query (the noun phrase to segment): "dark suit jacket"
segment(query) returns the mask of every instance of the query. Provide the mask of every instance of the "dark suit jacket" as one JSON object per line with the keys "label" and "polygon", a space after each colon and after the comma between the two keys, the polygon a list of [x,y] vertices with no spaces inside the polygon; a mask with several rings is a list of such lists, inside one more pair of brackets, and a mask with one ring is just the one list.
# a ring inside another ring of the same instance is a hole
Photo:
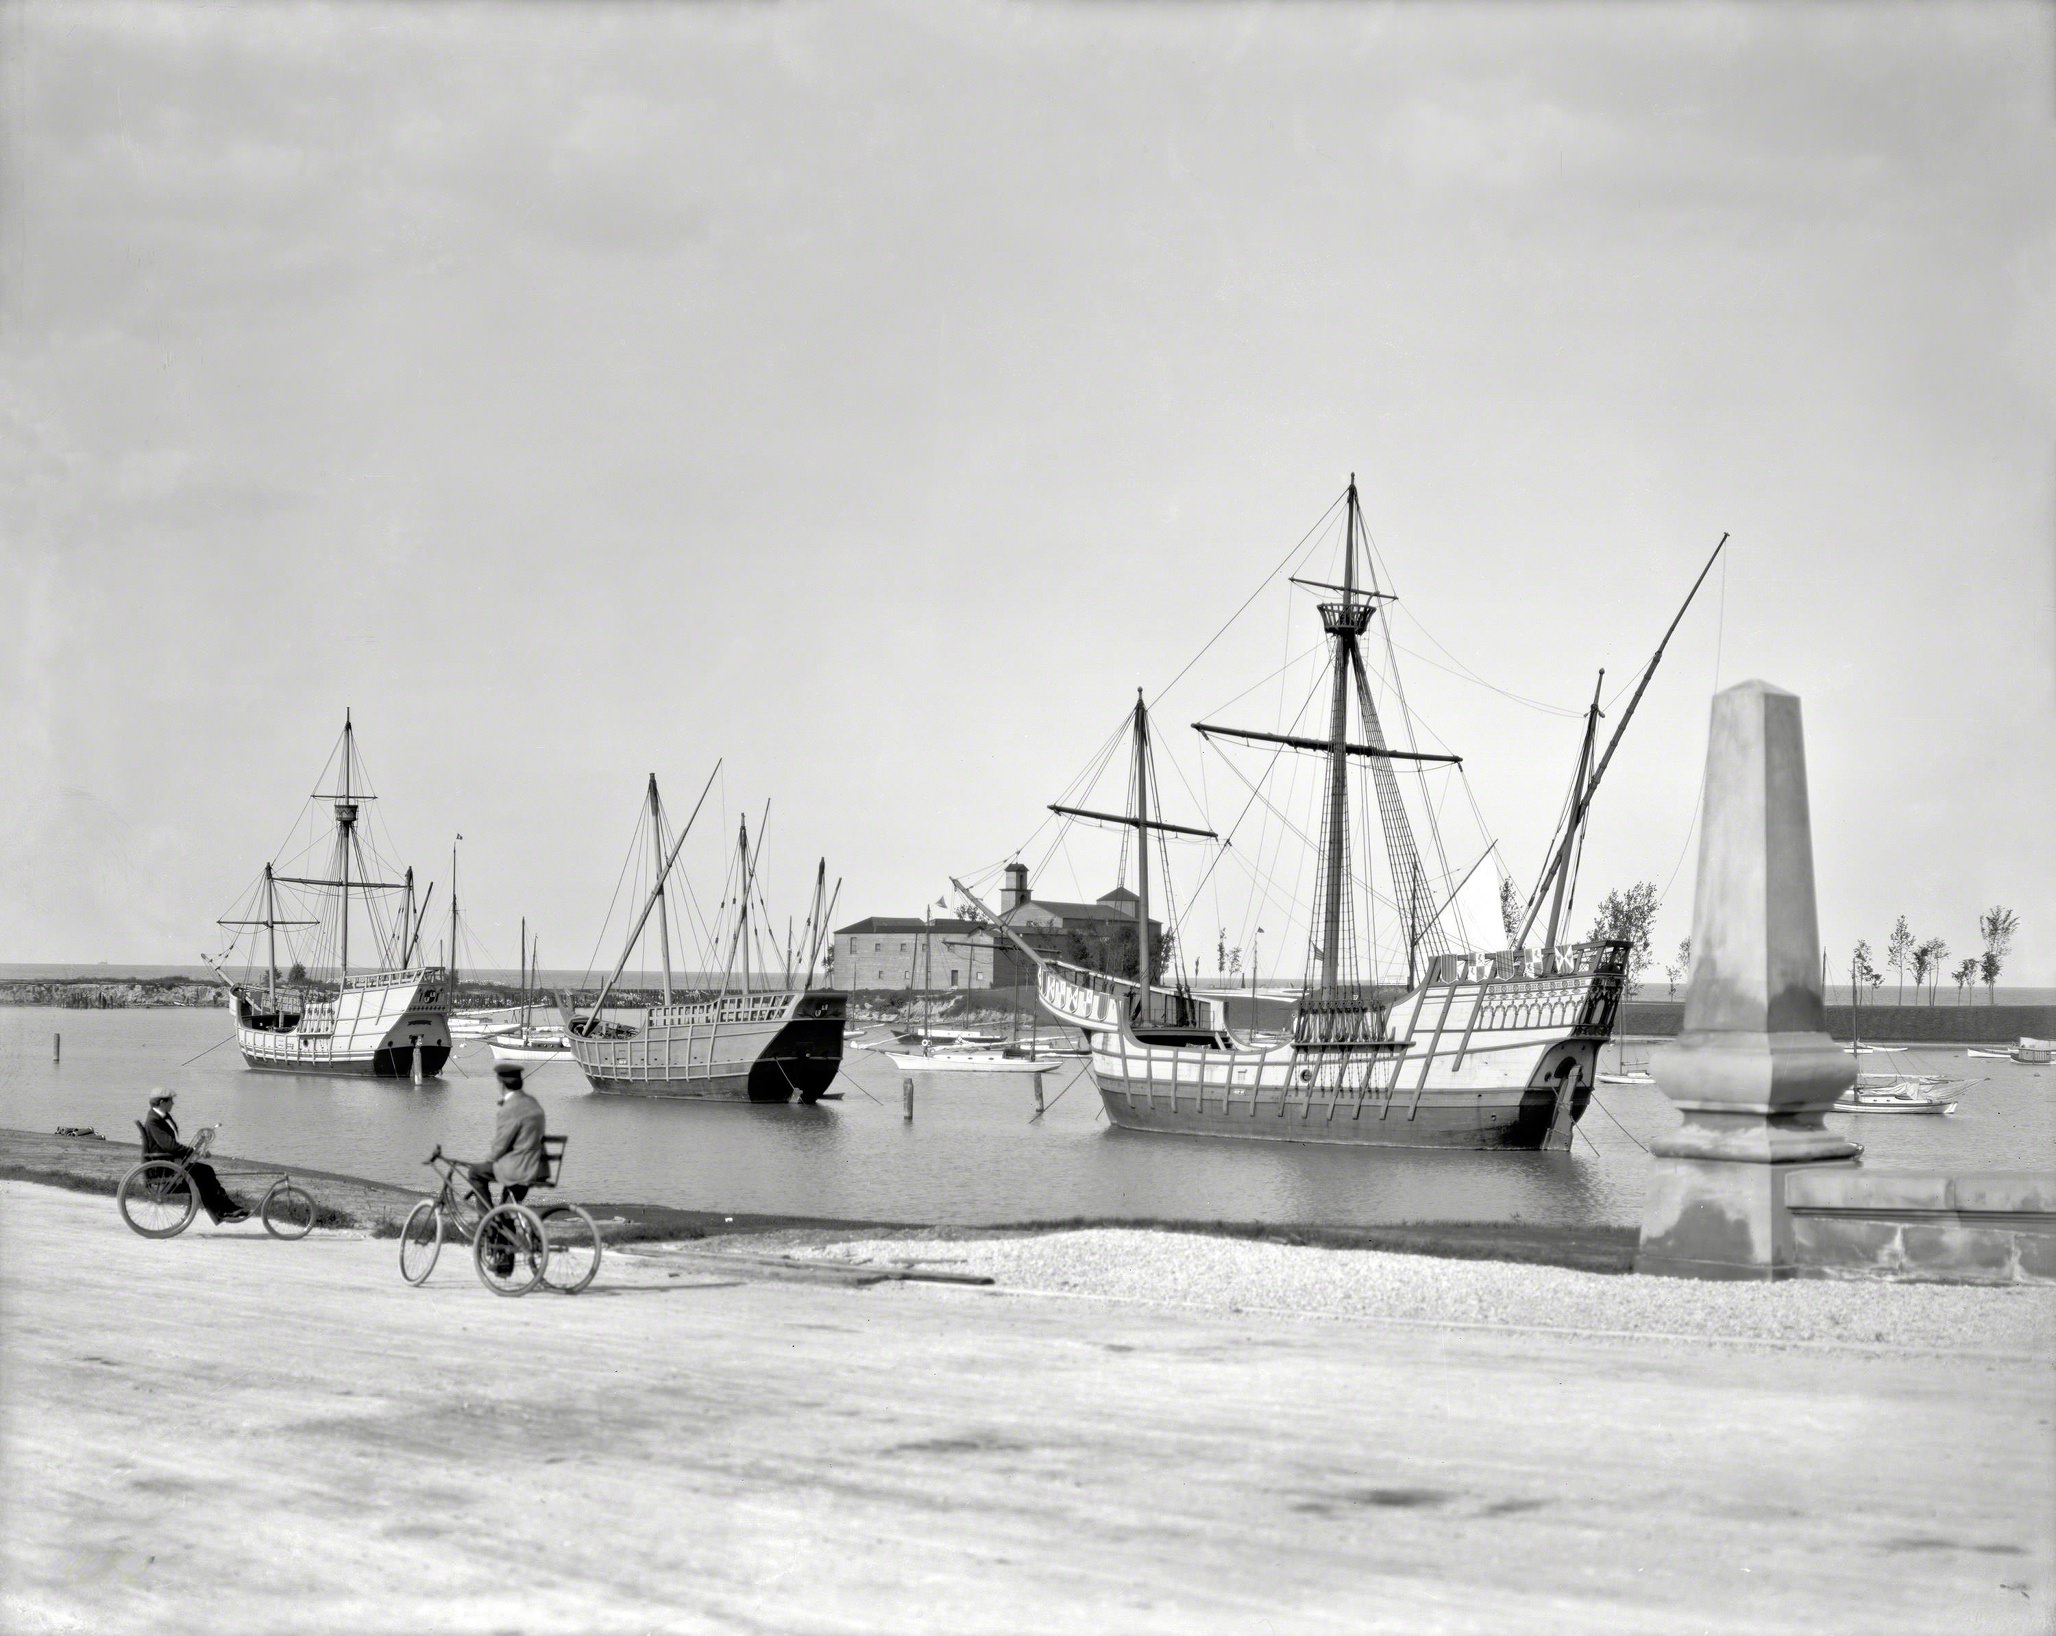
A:
{"label": "dark suit jacket", "polygon": [[175,1119],[151,1107],[143,1122],[144,1150],[146,1158],[160,1156],[183,1160],[192,1152],[191,1148],[180,1141]]}
{"label": "dark suit jacket", "polygon": [[495,1179],[502,1184],[531,1184],[544,1177],[544,1112],[534,1098],[524,1091],[515,1091],[498,1110],[492,1150],[488,1157]]}

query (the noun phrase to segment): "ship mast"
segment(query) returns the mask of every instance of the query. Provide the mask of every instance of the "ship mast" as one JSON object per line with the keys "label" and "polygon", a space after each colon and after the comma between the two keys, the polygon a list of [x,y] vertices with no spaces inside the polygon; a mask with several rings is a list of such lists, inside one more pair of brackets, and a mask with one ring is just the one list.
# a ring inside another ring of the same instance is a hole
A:
{"label": "ship mast", "polygon": [[275,1009],[277,984],[275,884],[272,863],[266,862],[265,869],[266,919],[268,950],[268,967],[267,1000]]}
{"label": "ship mast", "polygon": [[1339,985],[1343,905],[1348,844],[1347,778],[1348,774],[1348,696],[1351,673],[1350,659],[1356,638],[1367,628],[1374,604],[1358,600],[1355,579],[1355,534],[1358,499],[1354,473],[1350,474],[1345,521],[1345,549],[1342,602],[1321,604],[1324,631],[1335,639],[1328,748],[1329,769],[1328,812],[1326,818],[1321,963],[1322,989],[1332,994]]}
{"label": "ship mast", "polygon": [[1657,668],[1669,643],[1730,536],[1724,532],[1657,646],[1624,710],[1606,749],[1574,803],[1561,844],[1553,854],[1537,887],[1515,948],[1521,949],[1540,914],[1541,895],[1552,886],[1557,876],[1568,869],[1577,838],[1600,783]]}
{"label": "ship mast", "polygon": [[[1596,733],[1596,725],[1601,715],[1599,703],[1605,672],[1601,667],[1588,714],[1585,733],[1572,787],[1570,809],[1573,814],[1580,810],[1584,798],[1585,776],[1590,766]],[[1566,869],[1557,873],[1544,948],[1553,949],[1557,947],[1566,890],[1571,872]]]}
{"label": "ship mast", "polygon": [[[667,898],[660,881],[657,902],[660,941],[662,948],[663,998],[667,1006],[672,1003],[672,975]],[[653,865],[661,874],[663,867],[663,850],[661,838],[661,811],[656,777],[653,772],[649,775],[648,796],[651,821],[651,837]]]}
{"label": "ship mast", "polygon": [[1148,816],[1149,775],[1149,736],[1147,710],[1139,687],[1132,720],[1134,766],[1132,770],[1131,810],[1122,815],[1052,803],[1049,810],[1060,815],[1090,819],[1136,830],[1139,888],[1136,913],[1139,974],[1136,1016],[1147,1022],[1153,989],[1149,921],[1149,882],[1148,847],[1151,831],[1218,840],[1215,831],[1168,823]]}
{"label": "ship mast", "polygon": [[351,800],[350,766],[352,757],[353,731],[350,714],[346,708],[342,769],[342,792],[334,807],[339,829],[341,862],[339,877],[341,893],[339,991],[347,978],[349,967],[349,869],[354,827],[358,812],[358,805]]}
{"label": "ship mast", "polygon": [[450,1004],[455,1005],[458,964],[458,908],[457,875],[458,871],[457,844],[462,838],[460,833],[453,841],[451,851],[452,855],[450,909],[450,938],[447,977],[450,988]]}
{"label": "ship mast", "polygon": [[[1391,749],[1385,742],[1359,641],[1381,603],[1392,600],[1391,594],[1357,585],[1354,544],[1362,526],[1358,490],[1352,473],[1347,493],[1344,572],[1341,584],[1298,579],[1292,582],[1313,590],[1340,592],[1343,599],[1319,604],[1324,629],[1333,641],[1329,734],[1324,738],[1192,724],[1203,736],[1277,745],[1324,754],[1329,761],[1328,802],[1322,840],[1318,938],[1320,989],[1333,996],[1343,978],[1344,908],[1349,896],[1347,774],[1350,756],[1370,759],[1388,858],[1405,936],[1409,987],[1415,982],[1417,957],[1424,943],[1434,953],[1441,945],[1425,877],[1391,763],[1459,765],[1460,756]],[[1365,742],[1348,739],[1348,697],[1352,679]]]}
{"label": "ship mast", "polygon": [[[1151,958],[1149,905],[1150,899],[1149,852],[1147,831],[1137,828],[1138,893],[1136,915],[1138,958],[1138,979],[1146,1018],[1153,979],[1153,966]],[[1147,815],[1148,724],[1142,689],[1138,687],[1133,723],[1134,743],[1134,793],[1132,811],[1138,821]]]}

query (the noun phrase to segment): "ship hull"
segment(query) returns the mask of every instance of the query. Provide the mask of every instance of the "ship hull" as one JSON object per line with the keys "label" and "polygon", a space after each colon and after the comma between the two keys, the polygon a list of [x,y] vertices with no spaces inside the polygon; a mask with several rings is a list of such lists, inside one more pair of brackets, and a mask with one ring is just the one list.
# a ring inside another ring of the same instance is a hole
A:
{"label": "ship hull", "polygon": [[1404,996],[1382,1015],[1346,1007],[1301,1011],[1293,1038],[1273,1044],[1247,1043],[1222,1030],[1138,1031],[1126,1021],[1092,1031],[1091,1071],[1109,1121],[1118,1128],[1162,1134],[1353,1145],[1478,1150],[1568,1150],[1575,1125],[1589,1106],[1599,1047],[1611,1033],[1621,985],[1616,955],[1593,953],[1585,966],[1546,974],[1450,956],[1446,969]]}
{"label": "ship hull", "polygon": [[439,968],[351,978],[337,995],[311,1003],[289,1016],[264,1010],[255,992],[234,991],[237,1044],[247,1066],[258,1071],[350,1077],[412,1078],[418,1057],[422,1077],[438,1076],[452,1052],[447,1017],[447,986]]}
{"label": "ship hull", "polygon": [[741,996],[649,1009],[639,1023],[614,1033],[572,1034],[572,1053],[595,1093],[757,1105],[812,1104],[828,1091],[841,1067],[847,996],[818,990],[762,996]]}

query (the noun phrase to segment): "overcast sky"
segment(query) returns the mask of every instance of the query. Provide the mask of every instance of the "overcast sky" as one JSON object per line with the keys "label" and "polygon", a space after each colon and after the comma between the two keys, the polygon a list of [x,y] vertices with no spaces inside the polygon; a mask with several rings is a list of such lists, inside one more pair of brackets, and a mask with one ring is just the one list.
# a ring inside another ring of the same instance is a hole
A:
{"label": "overcast sky", "polygon": [[[1467,667],[1502,693],[1400,654],[1412,703],[1455,750],[1515,877],[1531,884],[1567,781],[1595,668],[1627,682],[1723,530],[1733,539],[1610,770],[1584,860],[1585,895],[1645,877],[1667,887],[1662,943],[1689,929],[1691,827],[1713,687],[1757,674],[1803,696],[1824,938],[1884,940],[1896,915],[1970,953],[1979,909],[2003,901],[2023,917],[2009,981],[2056,982],[2056,159],[2050,6],[977,5],[6,6],[0,257],[0,959],[190,962],[294,817],[350,706],[399,854],[434,876],[463,830],[466,902],[483,946],[510,963],[524,912],[554,966],[586,963],[651,770],[680,816],[718,754],[725,814],[773,803],[765,870],[774,903],[799,915],[817,853],[846,879],[837,919],[907,912],[1022,843],[1134,697],[1163,688],[1357,473],[1409,651]],[[1285,600],[1271,595],[1162,702],[1168,806],[1233,818],[1241,790],[1184,728],[1287,657]],[[1187,934],[1196,949],[1280,917],[1227,868]],[[1043,889],[1094,896],[1113,884],[1113,843],[1087,832],[1053,858]],[[1227,714],[1270,726],[1278,684]]]}

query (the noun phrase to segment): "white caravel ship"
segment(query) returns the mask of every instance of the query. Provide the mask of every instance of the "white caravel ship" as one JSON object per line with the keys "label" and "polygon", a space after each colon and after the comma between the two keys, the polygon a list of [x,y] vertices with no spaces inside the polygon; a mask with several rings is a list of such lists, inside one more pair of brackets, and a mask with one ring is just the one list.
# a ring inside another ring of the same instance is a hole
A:
{"label": "white caravel ship", "polygon": [[[1392,768],[1396,763],[1457,765],[1458,757],[1391,748],[1381,726],[1359,640],[1390,595],[1356,577],[1361,521],[1354,478],[1347,490],[1341,582],[1301,582],[1329,596],[1319,606],[1330,655],[1328,732],[1322,738],[1196,725],[1202,735],[1316,753],[1326,760],[1307,980],[1284,1039],[1257,1040],[1231,1031],[1222,999],[1193,993],[1181,974],[1149,987],[1056,959],[1032,947],[957,881],[968,907],[1036,964],[1041,1005],[1088,1036],[1091,1071],[1111,1123],[1132,1130],[1252,1139],[1474,1149],[1566,1149],[1592,1094],[1600,1046],[1611,1037],[1626,978],[1627,942],[1561,943],[1558,938],[1586,811],[1608,760],[1664,650],[1660,644],[1603,757],[1593,763],[1596,692],[1562,826],[1512,949],[1487,955],[1452,947],[1442,917],[1456,890],[1428,875]],[[1350,769],[1368,764],[1408,969],[1404,984],[1356,980]],[[1056,814],[1119,826],[1132,833],[1139,877],[1135,924],[1138,971],[1162,967],[1150,917],[1151,846],[1168,833],[1216,839],[1212,831],[1165,823],[1154,811],[1149,719],[1139,693],[1133,714],[1129,809],[1121,814],[1053,804]],[[1537,948],[1523,947],[1548,901],[1547,933]],[[1353,694],[1359,737],[1350,734]]]}
{"label": "white caravel ship", "polygon": [[[250,970],[238,981],[211,961],[230,993],[239,1048],[249,1067],[290,1072],[420,1078],[439,1074],[451,1050],[448,1015],[452,985],[446,968],[418,963],[425,898],[417,906],[412,868],[392,881],[359,827],[365,804],[373,800],[357,762],[353,727],[347,714],[336,756],[336,786],[313,798],[331,805],[334,825],[325,874],[285,873],[270,861],[237,912],[219,923],[237,934],[263,932],[262,975],[258,975],[253,937]],[[352,922],[361,920],[359,954],[368,940],[375,970],[352,971]],[[287,981],[280,981],[280,933],[293,967]],[[294,904],[313,909],[295,914]]]}

